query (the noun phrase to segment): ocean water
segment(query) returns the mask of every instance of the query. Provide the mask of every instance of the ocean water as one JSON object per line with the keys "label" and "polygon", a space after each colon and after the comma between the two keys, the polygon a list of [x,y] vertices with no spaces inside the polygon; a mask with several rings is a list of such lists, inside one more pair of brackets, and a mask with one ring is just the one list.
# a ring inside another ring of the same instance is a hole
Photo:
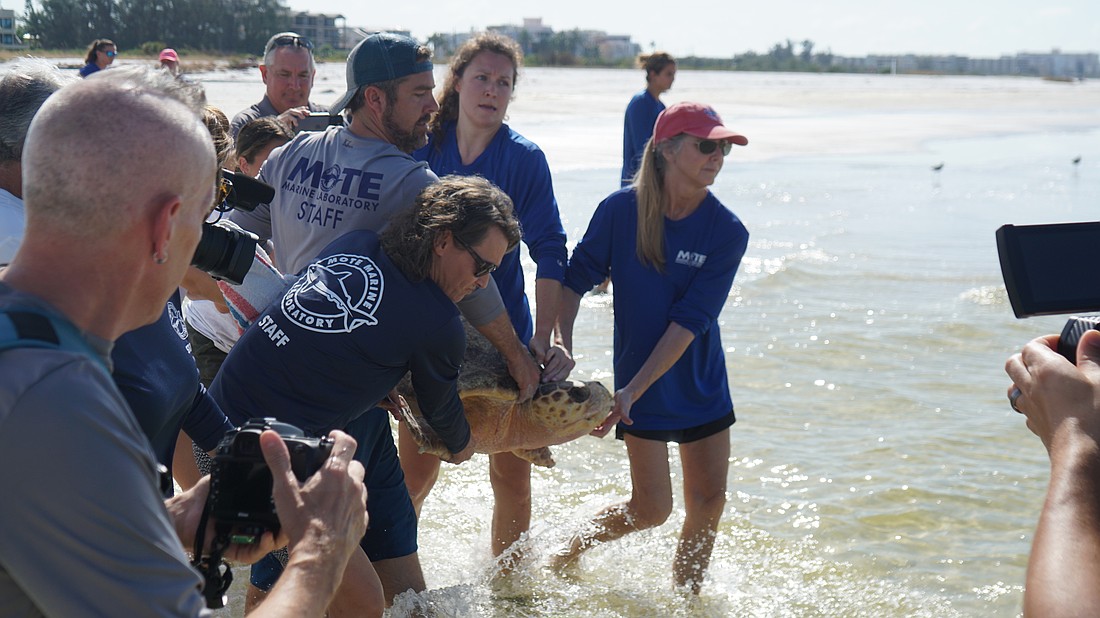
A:
{"label": "ocean water", "polygon": [[[546,557],[598,509],[629,496],[629,471],[622,443],[586,437],[554,449],[558,466],[533,472],[533,525],[515,574],[496,580],[489,548],[491,497],[485,456],[445,470],[423,509],[419,549],[429,591],[400,597],[391,617],[429,606],[440,616],[1019,616],[1026,561],[1048,474],[1045,451],[1006,402],[1004,360],[1030,338],[1061,329],[1062,316],[1016,320],[1008,304],[997,260],[993,231],[1001,224],[1100,219],[1100,85],[1010,78],[762,74],[681,71],[665,101],[696,100],[710,103],[751,142],[730,155],[712,191],[750,228],[751,242],[720,320],[738,421],[732,430],[728,502],[702,596],[693,600],[674,593],[670,566],[683,516],[679,492],[669,523],[588,551],[576,572],[564,578],[545,569]],[[508,123],[546,150],[566,231],[575,243],[598,201],[617,187],[623,108],[644,83],[639,71],[530,68],[519,82]],[[575,378],[612,381],[610,297],[585,297],[577,326]],[[257,71],[221,71],[194,75],[229,116],[260,98],[262,90]],[[344,91],[342,64],[320,65],[314,99],[328,103]],[[231,615],[239,615],[241,584],[237,583]],[[674,482],[679,485],[678,453],[672,448]]]}

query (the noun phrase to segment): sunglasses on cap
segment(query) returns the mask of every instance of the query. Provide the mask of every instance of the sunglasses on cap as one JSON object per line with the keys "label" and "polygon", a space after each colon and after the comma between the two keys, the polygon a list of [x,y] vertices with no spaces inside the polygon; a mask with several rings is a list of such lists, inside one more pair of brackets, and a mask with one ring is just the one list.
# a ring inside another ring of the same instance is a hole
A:
{"label": "sunglasses on cap", "polygon": [[701,140],[697,142],[697,147],[700,153],[704,155],[709,155],[715,152],[716,149],[721,148],[722,154],[723,156],[727,156],[732,150],[732,143],[722,140]]}
{"label": "sunglasses on cap", "polygon": [[489,274],[497,269],[498,265],[483,259],[472,247],[463,241],[455,237],[456,243],[462,246],[470,255],[474,259],[475,265],[475,277],[479,278]]}
{"label": "sunglasses on cap", "polygon": [[312,51],[314,47],[311,41],[305,37],[297,35],[283,35],[277,37],[272,40],[267,52],[276,47],[287,46],[297,46]]}

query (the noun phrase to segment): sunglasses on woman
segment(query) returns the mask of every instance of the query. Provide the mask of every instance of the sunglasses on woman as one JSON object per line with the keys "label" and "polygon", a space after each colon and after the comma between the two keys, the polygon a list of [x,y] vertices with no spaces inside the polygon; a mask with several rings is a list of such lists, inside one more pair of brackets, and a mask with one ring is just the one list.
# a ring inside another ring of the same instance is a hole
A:
{"label": "sunglasses on woman", "polygon": [[103,51],[103,52],[107,57],[112,58],[116,56],[117,55],[117,51]]}
{"label": "sunglasses on woman", "polygon": [[697,146],[700,153],[704,155],[710,155],[715,152],[716,149],[721,148],[723,156],[727,156],[731,151],[732,147],[732,143],[722,140],[701,140],[697,142]]}
{"label": "sunglasses on woman", "polygon": [[468,252],[475,262],[475,270],[474,275],[478,278],[482,277],[491,273],[497,269],[498,265],[483,259],[471,246],[455,237],[456,243],[460,245]]}

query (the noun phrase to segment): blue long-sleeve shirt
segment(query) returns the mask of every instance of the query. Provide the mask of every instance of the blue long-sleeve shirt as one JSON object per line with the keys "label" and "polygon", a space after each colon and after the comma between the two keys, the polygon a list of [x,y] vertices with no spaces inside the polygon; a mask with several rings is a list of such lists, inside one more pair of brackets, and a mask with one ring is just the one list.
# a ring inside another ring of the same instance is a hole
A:
{"label": "blue long-sleeve shirt", "polygon": [[213,450],[225,433],[234,427],[201,384],[180,310],[180,296],[178,290],[169,300],[160,318],[154,323],[124,334],[116,341],[112,351],[113,379],[126,400],[143,431],[149,439],[158,461],[170,469],[177,436],[181,429],[205,451]]}
{"label": "blue long-sleeve shirt", "polygon": [[[530,257],[536,264],[536,278],[563,281],[567,258],[566,239],[553,189],[552,180],[545,156],[539,147],[505,125],[501,127],[483,153],[468,165],[463,165],[455,137],[456,123],[446,125],[444,137],[439,144],[433,140],[413,155],[418,160],[427,161],[433,172],[440,177],[450,174],[482,176],[500,188],[512,199]],[[529,303],[524,289],[524,277],[518,250],[506,254],[500,266],[493,274],[512,324],[522,342],[529,343],[534,329]]]}
{"label": "blue long-sleeve shirt", "polygon": [[564,284],[581,295],[611,275],[614,292],[614,380],[616,390],[626,386],[643,365],[672,321],[690,331],[695,338],[678,361],[635,402],[632,409],[633,428],[644,430],[681,429],[702,425],[729,413],[732,409],[723,350],[717,320],[727,298],[748,241],[748,233],[740,220],[710,193],[693,214],[679,221],[665,219],[665,272],[640,263],[636,253],[637,207],[635,189],[623,189],[609,196],[596,208],[586,233],[572,254]]}
{"label": "blue long-sleeve shirt", "polygon": [[333,429],[341,429],[384,399],[405,374],[409,372],[424,417],[453,453],[466,448],[470,435],[456,383],[465,348],[465,337],[458,308],[430,279],[411,283],[389,259],[373,232],[362,230],[346,234],[326,247],[292,287],[250,326],[230,352],[209,391],[236,424],[254,417],[272,417],[299,427],[311,435],[323,436]]}
{"label": "blue long-sleeve shirt", "polygon": [[623,157],[623,166],[621,174],[621,187],[629,186],[640,165],[645,145],[652,135],[657,116],[665,109],[665,105],[658,99],[650,94],[646,89],[632,97],[624,116]]}

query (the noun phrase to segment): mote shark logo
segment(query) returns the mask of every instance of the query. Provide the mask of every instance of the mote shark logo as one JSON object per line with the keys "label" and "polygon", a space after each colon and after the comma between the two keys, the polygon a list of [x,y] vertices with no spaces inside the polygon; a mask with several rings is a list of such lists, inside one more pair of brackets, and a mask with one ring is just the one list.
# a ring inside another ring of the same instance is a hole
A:
{"label": "mote shark logo", "polygon": [[167,302],[167,310],[171,326],[181,340],[188,341],[188,335],[184,319],[180,312],[172,302]]}
{"label": "mote shark logo", "polygon": [[321,188],[326,192],[330,192],[341,179],[342,169],[337,163],[323,171],[321,178]]}
{"label": "mote shark logo", "polygon": [[290,321],[307,330],[324,333],[346,333],[364,325],[373,326],[379,323],[373,314],[380,302],[383,293],[384,279],[377,265],[369,257],[347,254],[339,254],[324,258],[309,266],[304,275],[290,288],[281,301],[282,312]]}

